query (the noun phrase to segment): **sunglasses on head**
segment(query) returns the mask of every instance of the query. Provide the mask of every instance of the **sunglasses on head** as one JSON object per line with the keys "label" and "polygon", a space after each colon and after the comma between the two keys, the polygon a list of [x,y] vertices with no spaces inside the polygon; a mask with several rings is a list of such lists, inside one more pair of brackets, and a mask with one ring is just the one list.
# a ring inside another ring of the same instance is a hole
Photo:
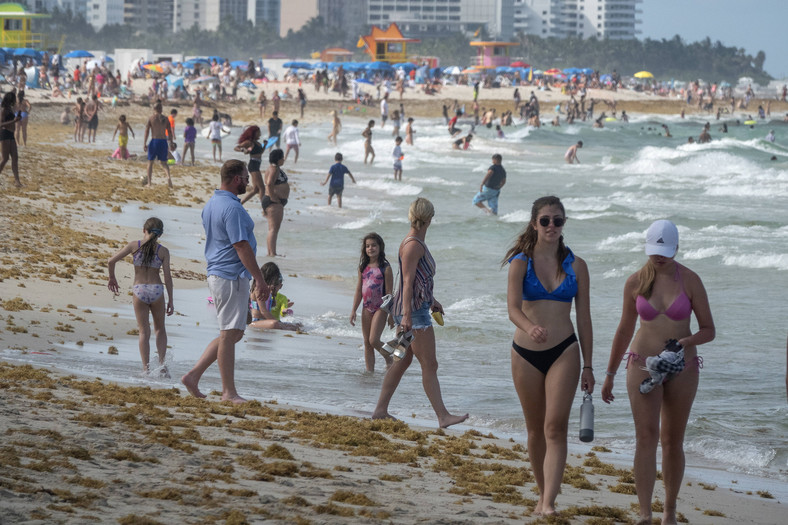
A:
{"label": "sunglasses on head", "polygon": [[[558,228],[562,227],[565,223],[566,219],[561,217],[552,218],[553,225]],[[539,218],[539,223],[542,227],[546,227],[550,225],[551,217],[544,216]]]}

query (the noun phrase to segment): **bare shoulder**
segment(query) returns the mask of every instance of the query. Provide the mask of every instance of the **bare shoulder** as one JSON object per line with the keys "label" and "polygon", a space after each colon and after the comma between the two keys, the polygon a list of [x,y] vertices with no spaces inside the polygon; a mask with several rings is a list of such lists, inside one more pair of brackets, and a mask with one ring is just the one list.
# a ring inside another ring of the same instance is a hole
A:
{"label": "bare shoulder", "polygon": [[402,254],[403,258],[416,256],[417,257],[421,257],[425,252],[423,245],[414,237],[412,238],[407,238],[403,241],[401,245],[400,252]]}
{"label": "bare shoulder", "polygon": [[701,279],[699,275],[692,270],[685,266],[679,263],[679,273],[685,285],[685,288],[691,291],[694,290],[702,289],[704,286]]}
{"label": "bare shoulder", "polygon": [[633,293],[636,291],[640,284],[639,272],[635,272],[628,277],[625,283],[624,289],[625,293]]}
{"label": "bare shoulder", "polygon": [[588,270],[587,264],[584,259],[576,255],[575,254],[575,259],[572,265],[573,269],[576,272],[581,271],[587,274]]}

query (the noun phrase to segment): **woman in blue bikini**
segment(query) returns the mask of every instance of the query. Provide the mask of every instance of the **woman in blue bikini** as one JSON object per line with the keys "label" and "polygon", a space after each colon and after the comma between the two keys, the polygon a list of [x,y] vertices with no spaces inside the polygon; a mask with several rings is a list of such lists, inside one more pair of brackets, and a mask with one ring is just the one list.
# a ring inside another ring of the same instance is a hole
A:
{"label": "woman in blue bikini", "polygon": [[[168,249],[157,242],[158,238],[163,234],[163,222],[159,219],[151,216],[143,226],[144,239],[131,242],[119,251],[108,260],[109,281],[108,289],[115,294],[119,295],[119,286],[115,276],[115,264],[132,253],[135,272],[133,290],[133,305],[138,325],[139,337],[139,346],[144,372],[149,372],[150,345],[149,340],[151,332],[149,318],[152,313],[161,376],[169,377],[168,371],[164,364],[167,345],[167,336],[165,326],[165,312],[168,316],[174,314],[173,295],[173,284],[170,269],[170,257]],[[166,285],[168,301],[165,308],[164,289]],[[162,269],[164,274],[164,284],[162,284],[159,273]]]}
{"label": "woman in blue bikini", "polygon": [[[702,363],[697,354],[697,346],[711,341],[715,338],[715,328],[706,292],[699,276],[675,260],[678,247],[678,230],[672,222],[658,219],[647,230],[645,251],[649,258],[645,265],[626,280],[622,316],[613,340],[610,357],[601,397],[607,404],[614,400],[612,392],[615,376],[622,358],[627,357],[626,385],[635,425],[636,443],[634,459],[634,476],[640,511],[639,524],[651,524],[652,498],[656,477],[656,460],[657,444],[662,444],[662,466],[665,495],[662,525],[677,524],[676,503],[684,472],[684,434],[699,381],[698,370]],[[675,339],[684,348],[684,359],[690,369],[680,373],[642,394],[640,384],[651,376],[644,368],[646,359],[660,354],[668,339]],[[692,334],[690,323],[694,312],[699,330]],[[635,333],[638,316],[641,320],[639,330]],[[640,362],[630,366],[631,360]]]}
{"label": "woman in blue bikini", "polygon": [[[548,196],[536,200],[533,205],[529,224],[506,255],[504,262],[510,264],[508,277],[507,300],[509,318],[516,327],[511,350],[513,381],[525,416],[529,456],[540,495],[534,513],[540,515],[555,514],[555,500],[559,491],[566,463],[568,419],[579,379],[583,389],[591,393],[595,383],[592,366],[592,328],[589,300],[589,276],[586,263],[564,245],[562,232],[566,220],[564,207],[557,197]],[[576,308],[577,336],[570,317],[573,300]]]}

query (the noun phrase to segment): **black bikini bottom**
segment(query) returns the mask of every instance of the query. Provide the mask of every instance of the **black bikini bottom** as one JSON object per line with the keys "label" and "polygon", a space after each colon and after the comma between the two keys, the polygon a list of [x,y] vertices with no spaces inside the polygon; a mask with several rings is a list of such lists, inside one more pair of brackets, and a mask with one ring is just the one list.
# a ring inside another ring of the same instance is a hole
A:
{"label": "black bikini bottom", "polygon": [[276,204],[281,204],[284,208],[286,205],[288,200],[284,198],[280,198],[278,202],[273,202],[269,196],[265,195],[262,199],[262,204],[263,212],[265,212],[269,206]]}
{"label": "black bikini bottom", "polygon": [[578,341],[576,334],[573,333],[563,341],[550,349],[538,351],[529,350],[518,345],[513,340],[512,345],[513,349],[524,359],[541,372],[546,375],[552,365],[562,354],[567,347]]}

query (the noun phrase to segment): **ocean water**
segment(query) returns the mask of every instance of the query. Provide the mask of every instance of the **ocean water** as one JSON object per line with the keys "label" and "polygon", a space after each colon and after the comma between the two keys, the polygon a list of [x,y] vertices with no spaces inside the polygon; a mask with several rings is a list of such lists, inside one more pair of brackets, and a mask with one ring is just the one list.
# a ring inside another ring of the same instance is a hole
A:
{"label": "ocean water", "polygon": [[[375,406],[383,374],[381,359],[376,374],[364,374],[360,327],[348,324],[362,237],[372,230],[382,235],[396,272],[396,248],[408,230],[407,206],[418,195],[432,200],[437,211],[426,240],[437,262],[436,295],[446,308],[445,327],[435,327],[444,401],[452,413],[470,412],[466,426],[521,440],[525,437],[523,416],[511,380],[509,347],[514,329],[506,314],[506,268],[501,268],[501,258],[529,219],[531,202],[544,195],[559,195],[567,208],[566,244],[589,263],[596,376],[601,388],[612,339],[619,319],[625,278],[644,264],[644,233],[651,221],[665,217],[678,224],[681,240],[678,260],[698,273],[706,286],[717,330],[716,340],[698,348],[705,364],[686,436],[688,470],[717,480],[748,479],[757,490],[766,485],[774,495],[788,497],[788,406],[785,393],[788,261],[788,125],[761,120],[753,129],[728,121],[728,134],[716,131],[721,122],[712,121],[712,144],[686,144],[688,135],[698,136],[705,119],[633,115],[629,124],[609,121],[604,129],[592,129],[588,124],[532,129],[522,126],[505,128],[506,139],[494,139],[494,130],[478,128],[470,151],[453,151],[442,119],[415,119],[416,144],[404,145],[403,181],[392,180],[391,126],[374,128],[375,164],[364,166],[362,130],[369,115],[345,114],[338,148],[326,143],[330,123],[301,125],[302,151],[298,165],[285,164],[294,188],[279,239],[279,264],[286,278],[283,292],[295,301],[295,320],[304,323],[308,335],[248,331],[237,352],[236,378],[241,395],[353,415],[369,415]],[[123,381],[175,385],[217,330],[207,287],[175,291],[178,315],[168,319],[172,382],[141,378],[135,337],[114,341],[121,355],[107,356],[103,345],[66,343],[53,355],[25,355],[3,348],[0,356]],[[126,205],[121,213],[96,214],[95,221],[138,227],[152,213],[165,220],[164,241],[176,256],[201,259],[204,244],[199,209],[168,208],[140,211],[137,205]],[[629,464],[634,446],[634,428],[620,373],[613,405],[606,405],[596,396],[596,444],[609,447],[614,458]],[[418,365],[415,360],[392,400],[391,413],[410,422],[434,426],[435,416],[422,390]],[[500,216],[491,218],[470,204],[494,152],[502,154],[508,178],[500,199]],[[346,180],[343,208],[327,207],[327,187],[321,186],[336,151],[341,151],[358,184]],[[256,203],[246,205],[255,221],[260,254],[264,254],[266,224]],[[577,452],[589,450],[578,442],[580,393],[570,420],[570,443]],[[134,326],[130,301],[123,296],[109,312]],[[581,139],[580,165],[567,166],[562,159],[565,150]],[[219,389],[218,370],[212,366],[201,383],[203,390]],[[198,141],[198,157],[209,160],[210,145]],[[777,132],[776,144],[762,140],[770,128]],[[236,154],[228,153],[239,128],[225,142],[225,158]],[[660,136],[662,123],[668,125],[674,138]],[[99,144],[110,148],[109,134],[99,136]]]}

